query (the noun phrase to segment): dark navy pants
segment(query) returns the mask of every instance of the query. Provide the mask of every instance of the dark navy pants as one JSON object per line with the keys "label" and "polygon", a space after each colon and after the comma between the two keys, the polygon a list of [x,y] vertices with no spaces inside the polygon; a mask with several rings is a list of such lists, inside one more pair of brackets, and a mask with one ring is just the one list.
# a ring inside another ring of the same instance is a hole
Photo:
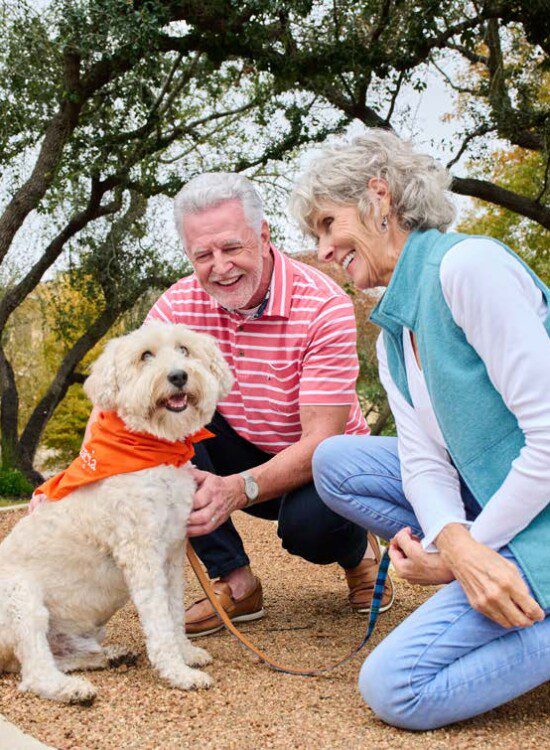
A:
{"label": "dark navy pants", "polygon": [[[363,558],[367,544],[367,532],[359,526],[345,519],[330,510],[320,498],[312,482],[277,498],[261,502],[243,511],[257,517],[278,522],[277,532],[284,548],[291,554],[296,555],[310,562],[320,564],[338,563],[345,568],[355,567]],[[195,457],[192,461],[198,468],[221,476],[225,476],[253,468],[269,460],[272,456],[259,449],[236,433],[218,412],[208,427],[216,436],[195,445]],[[195,537],[190,540],[195,550],[205,565],[211,578],[222,576],[249,563],[241,538],[230,519],[211,533],[201,537]]]}

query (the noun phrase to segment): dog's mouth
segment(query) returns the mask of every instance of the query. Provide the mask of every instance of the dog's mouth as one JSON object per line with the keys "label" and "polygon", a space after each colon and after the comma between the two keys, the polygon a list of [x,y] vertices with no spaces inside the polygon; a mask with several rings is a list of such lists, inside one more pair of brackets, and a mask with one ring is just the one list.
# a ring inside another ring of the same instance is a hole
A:
{"label": "dog's mouth", "polygon": [[185,393],[179,393],[171,396],[165,400],[161,401],[159,405],[169,411],[178,413],[183,411],[187,408],[188,404],[188,395]]}

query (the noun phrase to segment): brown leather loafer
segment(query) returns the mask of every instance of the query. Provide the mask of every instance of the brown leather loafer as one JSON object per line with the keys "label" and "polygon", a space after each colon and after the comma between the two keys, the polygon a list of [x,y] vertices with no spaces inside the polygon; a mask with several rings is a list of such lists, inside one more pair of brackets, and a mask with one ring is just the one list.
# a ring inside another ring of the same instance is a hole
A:
{"label": "brown leather loafer", "polygon": [[[368,540],[374,551],[375,559],[365,558],[354,568],[345,570],[349,591],[348,597],[351,606],[354,611],[361,614],[369,613],[381,555],[380,547],[377,538],[369,532]],[[379,611],[384,612],[390,608],[394,601],[394,586],[389,574],[386,581]]]}
{"label": "brown leather loafer", "polygon": [[[247,622],[262,618],[265,614],[263,607],[263,594],[261,582],[256,577],[256,587],[246,596],[237,600],[233,598],[230,587],[227,583],[220,581],[213,582],[213,589],[220,602],[230,619],[234,622]],[[185,628],[187,636],[191,638],[208,635],[221,630],[224,626],[208,599],[204,598],[192,604],[193,611],[190,615],[191,606],[186,612]]]}

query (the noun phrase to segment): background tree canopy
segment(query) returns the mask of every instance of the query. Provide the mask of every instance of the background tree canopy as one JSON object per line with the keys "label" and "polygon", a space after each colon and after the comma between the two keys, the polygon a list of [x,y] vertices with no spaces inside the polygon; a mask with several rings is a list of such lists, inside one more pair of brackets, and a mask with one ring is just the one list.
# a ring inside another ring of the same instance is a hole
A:
{"label": "background tree canopy", "polygon": [[[480,0],[476,2],[412,0],[247,0],[44,0],[42,7],[20,0],[0,0],[0,163],[1,169],[0,252],[2,295],[0,302],[0,423],[3,465],[19,467],[34,483],[41,477],[32,464],[47,423],[73,384],[81,382],[91,352],[113,326],[122,325],[144,293],[162,289],[187,271],[179,253],[159,241],[158,196],[173,196],[190,177],[204,170],[240,170],[269,187],[270,211],[280,211],[295,157],[305,148],[353,125],[400,128],[399,103],[405,89],[423,90],[427,69],[433,70],[457,95],[456,145],[448,166],[453,170],[453,191],[483,201],[466,220],[468,225],[519,242],[543,277],[548,265],[550,104],[548,98],[550,23],[546,0]],[[20,344],[26,318],[38,315],[48,322],[41,342],[47,350],[39,381],[31,383]]]}

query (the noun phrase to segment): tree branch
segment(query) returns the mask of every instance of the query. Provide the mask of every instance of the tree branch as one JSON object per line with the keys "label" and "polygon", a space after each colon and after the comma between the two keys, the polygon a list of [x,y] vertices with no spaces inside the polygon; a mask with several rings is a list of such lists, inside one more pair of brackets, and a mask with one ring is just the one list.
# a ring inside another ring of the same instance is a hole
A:
{"label": "tree branch", "polygon": [[484,180],[468,178],[453,177],[451,189],[455,193],[481,199],[508,209],[537,222],[547,229],[550,229],[550,208],[531,199]]}
{"label": "tree branch", "polygon": [[478,128],[472,132],[466,135],[456,155],[447,163],[446,168],[449,169],[458,162],[472,140],[495,130],[494,126],[485,125]]}
{"label": "tree branch", "polygon": [[46,270],[51,266],[60,255],[68,241],[93,220],[116,212],[121,206],[121,197],[105,205],[101,206],[101,198],[111,184],[92,179],[92,185],[87,206],[84,210],[74,215],[60,233],[47,246],[39,259],[22,280],[8,291],[0,302],[0,331],[3,330],[10,315],[38,284]]}

